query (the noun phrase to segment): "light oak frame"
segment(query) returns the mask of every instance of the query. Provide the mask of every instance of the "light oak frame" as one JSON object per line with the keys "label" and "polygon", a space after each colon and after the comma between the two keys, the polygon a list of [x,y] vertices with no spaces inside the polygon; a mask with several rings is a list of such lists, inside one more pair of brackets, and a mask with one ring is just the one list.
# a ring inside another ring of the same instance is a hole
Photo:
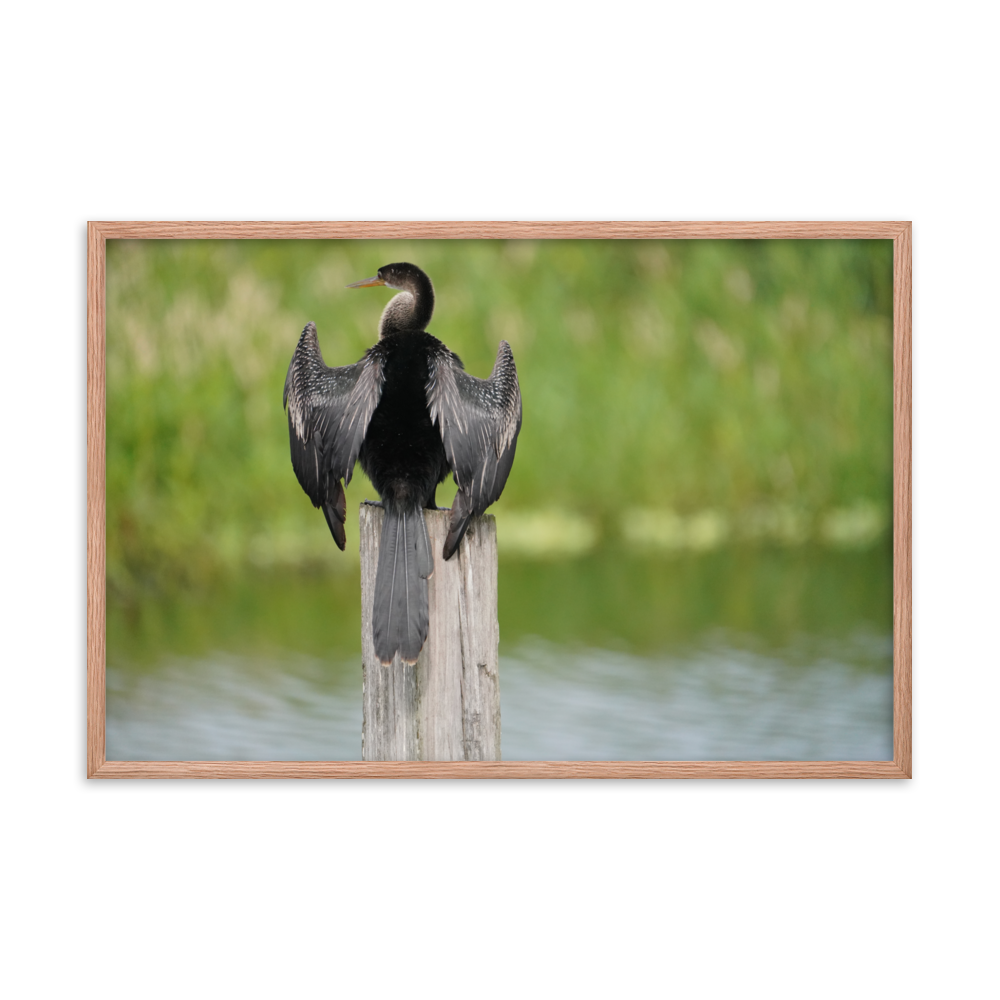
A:
{"label": "light oak frame", "polygon": [[[911,457],[912,223],[906,222],[291,222],[89,222],[88,227],[87,312],[87,633],[87,777],[129,778],[908,778],[912,776],[912,696]],[[893,521],[893,761],[840,762],[710,761],[365,762],[199,761],[141,762],[106,761],[105,749],[106,703],[105,670],[105,276],[107,239],[366,239],[892,239],[894,244],[893,405],[894,488]]]}

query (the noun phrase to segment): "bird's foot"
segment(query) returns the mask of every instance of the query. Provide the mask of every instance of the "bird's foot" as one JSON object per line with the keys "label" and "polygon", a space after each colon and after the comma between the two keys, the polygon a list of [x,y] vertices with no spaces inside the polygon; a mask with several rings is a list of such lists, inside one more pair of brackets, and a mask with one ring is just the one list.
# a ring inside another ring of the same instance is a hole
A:
{"label": "bird's foot", "polygon": [[385,505],[380,501],[370,501],[366,499],[361,503],[364,505],[376,507],[381,508]]}

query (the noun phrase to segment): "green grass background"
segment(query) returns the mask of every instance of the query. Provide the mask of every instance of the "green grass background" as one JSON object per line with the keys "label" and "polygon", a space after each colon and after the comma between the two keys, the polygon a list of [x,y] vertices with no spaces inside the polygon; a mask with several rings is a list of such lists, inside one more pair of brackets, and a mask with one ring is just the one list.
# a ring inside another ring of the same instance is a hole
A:
{"label": "green grass background", "polygon": [[[430,330],[463,358],[469,372],[488,375],[501,337],[512,343],[522,388],[524,420],[512,475],[496,508],[502,561],[608,551],[618,544],[646,552],[778,546],[884,547],[892,520],[892,247],[890,241],[798,241],[109,241],[107,248],[107,573],[112,599],[177,584],[206,584],[253,570],[350,573],[357,562],[355,527],[345,559],[293,477],[281,398],[286,368],[304,323],[315,320],[328,365],[353,363],[371,345],[388,292],[344,288],[392,261],[409,260],[427,270],[436,286],[437,306]],[[359,469],[348,491],[349,505],[376,494]],[[453,489],[439,491],[439,504],[448,505]]]}

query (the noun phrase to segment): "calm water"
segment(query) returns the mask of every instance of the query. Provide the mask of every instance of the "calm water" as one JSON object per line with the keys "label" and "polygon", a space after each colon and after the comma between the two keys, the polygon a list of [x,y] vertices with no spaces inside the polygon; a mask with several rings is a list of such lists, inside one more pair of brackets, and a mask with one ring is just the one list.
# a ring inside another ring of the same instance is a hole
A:
{"label": "calm water", "polygon": [[[501,686],[504,759],[890,759],[892,751],[891,630],[891,568],[883,551],[850,554],[799,550],[791,552],[717,553],[674,560],[600,556],[566,562],[501,565]],[[349,573],[336,577],[263,577],[202,592],[108,601],[108,759],[359,759],[362,705],[357,580]]]}

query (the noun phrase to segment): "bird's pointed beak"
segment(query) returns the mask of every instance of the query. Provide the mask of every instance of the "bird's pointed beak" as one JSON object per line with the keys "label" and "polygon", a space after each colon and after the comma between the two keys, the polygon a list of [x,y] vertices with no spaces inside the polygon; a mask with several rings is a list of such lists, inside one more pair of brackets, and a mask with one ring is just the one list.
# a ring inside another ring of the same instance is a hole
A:
{"label": "bird's pointed beak", "polygon": [[385,284],[385,281],[377,276],[375,276],[347,285],[346,288],[359,288],[381,286]]}

